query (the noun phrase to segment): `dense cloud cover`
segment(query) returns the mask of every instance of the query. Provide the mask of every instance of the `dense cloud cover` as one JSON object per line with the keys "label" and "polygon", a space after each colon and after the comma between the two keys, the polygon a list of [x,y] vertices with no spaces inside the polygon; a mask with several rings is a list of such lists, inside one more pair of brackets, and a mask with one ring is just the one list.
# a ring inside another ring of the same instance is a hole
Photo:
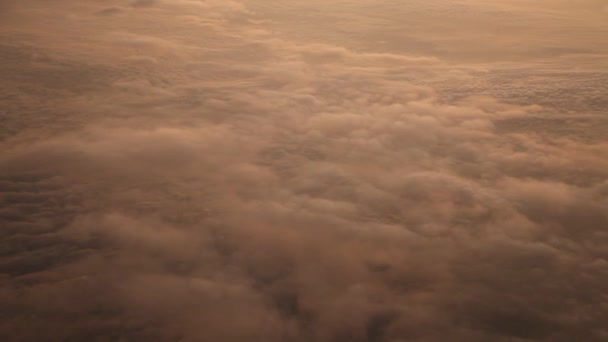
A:
{"label": "dense cloud cover", "polygon": [[0,341],[338,341],[608,341],[608,96],[608,34],[608,14],[602,1],[443,1],[352,1],[106,0],[0,1]]}

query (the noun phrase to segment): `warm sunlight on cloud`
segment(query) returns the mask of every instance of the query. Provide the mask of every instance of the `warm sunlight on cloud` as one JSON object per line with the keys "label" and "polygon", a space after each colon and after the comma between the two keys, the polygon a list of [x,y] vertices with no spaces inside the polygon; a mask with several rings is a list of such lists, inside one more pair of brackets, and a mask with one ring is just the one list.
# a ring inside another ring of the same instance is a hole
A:
{"label": "warm sunlight on cloud", "polygon": [[299,341],[303,342],[382,341],[603,341],[607,339],[608,235],[608,45],[602,43],[608,35],[604,1],[394,1],[114,0],[0,1],[0,318],[0,339],[8,341]]}

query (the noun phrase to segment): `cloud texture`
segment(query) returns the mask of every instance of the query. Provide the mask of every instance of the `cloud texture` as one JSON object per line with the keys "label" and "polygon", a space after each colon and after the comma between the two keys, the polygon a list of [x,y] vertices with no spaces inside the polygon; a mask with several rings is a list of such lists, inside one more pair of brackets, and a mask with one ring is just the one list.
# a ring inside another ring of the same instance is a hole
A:
{"label": "cloud texture", "polygon": [[[391,1],[279,2],[199,0],[118,1],[0,1],[6,15],[0,17],[0,230],[0,339],[8,341],[377,341],[602,341],[608,339],[605,323],[608,308],[608,124],[606,120],[607,52],[597,39],[606,27],[599,0],[573,9],[570,2],[456,1],[448,6],[439,1],[395,4]],[[593,22],[593,30],[560,36],[558,23],[579,27]],[[490,38],[479,33],[494,18],[507,32]],[[417,33],[395,18],[396,12],[420,20]],[[496,42],[484,51],[475,48],[486,40]],[[526,41],[518,28],[533,34]]]}

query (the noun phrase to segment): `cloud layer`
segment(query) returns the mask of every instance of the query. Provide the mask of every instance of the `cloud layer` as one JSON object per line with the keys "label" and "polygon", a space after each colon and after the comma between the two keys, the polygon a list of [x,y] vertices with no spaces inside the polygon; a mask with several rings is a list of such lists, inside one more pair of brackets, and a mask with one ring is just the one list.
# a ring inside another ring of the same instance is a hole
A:
{"label": "cloud layer", "polygon": [[[0,2],[10,15],[0,18],[0,115],[0,338],[7,341],[80,340],[171,341],[601,341],[608,338],[604,322],[608,309],[608,165],[604,49],[593,34],[560,38],[556,30],[565,10],[574,13],[568,24],[597,20],[594,1],[575,11],[566,4],[460,1],[452,5],[413,3],[392,10],[426,16],[420,32],[395,35],[410,24],[393,22],[390,3],[340,1],[324,5],[301,1],[277,6],[246,1],[43,1],[29,0],[15,4]],[[502,18],[509,31],[490,53],[459,44],[490,18]],[[537,38],[516,44],[508,39],[521,36],[516,27],[550,36],[548,43],[529,54],[524,52]],[[441,18],[452,18],[453,38],[435,41]],[[529,27],[508,17],[514,13],[544,20]],[[374,36],[362,37],[361,32],[381,33],[390,46],[378,47]],[[482,14],[472,26],[455,24],[474,13]],[[512,55],[500,54],[504,46],[514,46]],[[333,25],[337,31],[321,34],[321,28]]]}

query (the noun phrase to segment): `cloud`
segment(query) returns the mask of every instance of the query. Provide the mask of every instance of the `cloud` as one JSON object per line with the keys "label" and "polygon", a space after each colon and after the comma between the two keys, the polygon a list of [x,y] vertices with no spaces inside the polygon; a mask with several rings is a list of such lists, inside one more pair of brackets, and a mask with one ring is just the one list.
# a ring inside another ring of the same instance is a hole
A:
{"label": "cloud", "polygon": [[134,0],[130,2],[131,6],[136,7],[148,7],[153,5],[157,3],[157,0]]}
{"label": "cloud", "polygon": [[[298,22],[300,3],[275,8],[293,14],[288,25],[260,5],[186,0],[182,1],[103,1],[39,3],[22,13],[30,22],[2,26],[20,33],[19,40],[6,40],[1,47],[2,95],[8,102],[0,144],[0,316],[0,337],[6,340],[55,340],[308,341],[600,341],[608,335],[604,327],[607,257],[605,228],[608,224],[608,149],[601,118],[590,96],[575,95],[586,110],[565,110],[555,89],[581,89],[591,78],[600,85],[603,74],[596,64],[593,72],[552,74],[554,65],[529,73],[539,64],[532,58],[509,62],[450,61],[438,56],[373,49],[359,49],[314,34],[323,20]],[[349,21],[368,17],[353,5],[328,4]],[[300,24],[310,29],[308,37],[295,37],[289,32]],[[54,29],[43,29],[33,22],[44,18]],[[562,86],[543,84],[546,79],[560,79]],[[420,5],[431,17],[439,9]],[[358,31],[368,21],[345,26]],[[552,62],[571,64],[574,59],[556,59]],[[469,4],[471,10],[485,12],[480,5]],[[506,74],[518,71],[519,81]]]}

